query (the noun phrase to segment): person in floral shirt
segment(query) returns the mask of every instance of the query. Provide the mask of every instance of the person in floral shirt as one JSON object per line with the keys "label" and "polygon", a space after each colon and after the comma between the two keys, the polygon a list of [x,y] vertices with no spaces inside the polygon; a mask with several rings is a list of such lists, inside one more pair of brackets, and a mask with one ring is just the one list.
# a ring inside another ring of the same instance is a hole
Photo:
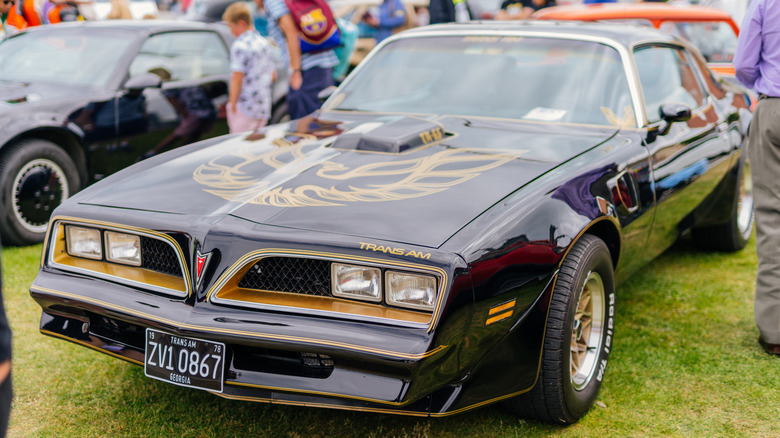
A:
{"label": "person in floral shirt", "polygon": [[232,133],[259,129],[266,125],[271,113],[271,86],[275,76],[275,72],[270,43],[260,35],[254,27],[250,11],[244,2],[232,3],[226,10],[222,18],[230,28],[232,34],[237,37],[230,48],[230,68],[232,73],[229,86],[229,100],[227,113],[229,128]]}

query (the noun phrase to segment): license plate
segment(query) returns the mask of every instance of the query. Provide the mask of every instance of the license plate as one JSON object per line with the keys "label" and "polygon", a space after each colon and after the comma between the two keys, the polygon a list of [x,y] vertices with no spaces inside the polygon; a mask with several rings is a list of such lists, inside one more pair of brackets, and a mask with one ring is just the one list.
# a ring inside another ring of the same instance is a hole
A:
{"label": "license plate", "polygon": [[224,344],[174,335],[146,328],[146,336],[144,370],[146,376],[182,386],[195,388],[218,392],[223,392],[223,381],[225,349]]}

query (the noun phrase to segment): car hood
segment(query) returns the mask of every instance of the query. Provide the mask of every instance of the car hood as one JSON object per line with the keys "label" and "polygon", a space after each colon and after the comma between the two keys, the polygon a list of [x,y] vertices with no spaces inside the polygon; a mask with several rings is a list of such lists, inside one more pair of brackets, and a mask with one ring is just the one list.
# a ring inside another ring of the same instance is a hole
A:
{"label": "car hood", "polygon": [[511,193],[563,162],[607,140],[616,133],[617,128],[556,126],[521,122],[447,117],[434,120],[397,116],[362,116],[323,113],[318,119],[310,118],[268,128],[264,134],[233,136],[215,144],[190,146],[187,154],[182,151],[142,162],[78,195],[79,203],[196,216],[232,216],[267,225],[342,234],[431,247],[438,247],[468,222]]}
{"label": "car hood", "polygon": [[18,107],[20,105],[46,100],[77,97],[82,96],[85,89],[81,87],[66,86],[54,84],[50,84],[0,81],[0,108]]}

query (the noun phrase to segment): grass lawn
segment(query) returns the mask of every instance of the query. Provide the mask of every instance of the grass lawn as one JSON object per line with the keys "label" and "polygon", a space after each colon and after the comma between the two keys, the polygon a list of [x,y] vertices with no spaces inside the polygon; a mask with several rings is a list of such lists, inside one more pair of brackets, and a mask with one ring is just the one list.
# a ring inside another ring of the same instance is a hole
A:
{"label": "grass lawn", "polygon": [[604,384],[596,407],[576,425],[565,428],[517,419],[496,405],[449,417],[430,419],[240,402],[146,378],[141,367],[38,333],[40,308],[29,296],[28,289],[39,267],[40,246],[2,250],[3,294],[14,334],[14,381],[16,394],[9,433],[9,437],[234,437],[493,437],[544,436],[609,437],[613,436],[748,437],[780,436],[780,359],[765,354],[756,343],[758,333],[753,321],[753,292],[756,261],[754,242],[737,254],[709,254],[698,251],[684,240],[619,288],[616,337]]}

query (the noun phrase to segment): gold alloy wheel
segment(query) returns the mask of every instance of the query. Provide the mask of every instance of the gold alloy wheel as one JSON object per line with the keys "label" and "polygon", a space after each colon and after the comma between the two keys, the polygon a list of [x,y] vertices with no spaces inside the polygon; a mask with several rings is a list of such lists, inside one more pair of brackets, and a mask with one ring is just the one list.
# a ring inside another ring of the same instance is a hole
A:
{"label": "gold alloy wheel", "polygon": [[603,332],[605,317],[604,305],[605,299],[605,290],[603,280],[597,272],[589,272],[580,292],[572,327],[570,354],[570,370],[571,382],[575,390],[581,390],[586,387],[591,380],[597,367],[596,363],[603,339]]}

